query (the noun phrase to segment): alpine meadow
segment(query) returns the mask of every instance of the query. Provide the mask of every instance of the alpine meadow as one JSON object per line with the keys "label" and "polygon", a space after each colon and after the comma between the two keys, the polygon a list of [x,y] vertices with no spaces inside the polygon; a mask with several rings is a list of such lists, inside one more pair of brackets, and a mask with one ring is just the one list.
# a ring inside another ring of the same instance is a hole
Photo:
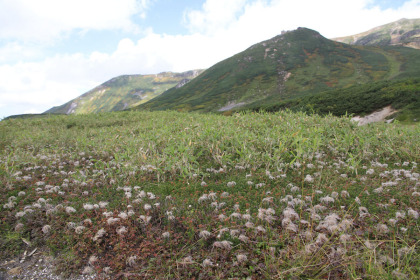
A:
{"label": "alpine meadow", "polygon": [[[0,121],[0,277],[2,279],[66,279],[418,279],[420,272],[420,174],[418,165],[420,154],[420,79],[420,50],[406,46],[417,46],[418,33],[406,29],[397,32],[405,41],[399,45],[389,45],[388,32],[383,29],[356,42],[355,38],[343,38],[352,45],[325,39],[318,32],[301,27],[255,45],[205,70],[153,75],[128,75],[115,78],[77,98],[42,114],[16,116]],[[352,117],[368,115],[385,107],[393,109],[387,120],[360,126]],[[45,269],[58,276],[46,278]]]}

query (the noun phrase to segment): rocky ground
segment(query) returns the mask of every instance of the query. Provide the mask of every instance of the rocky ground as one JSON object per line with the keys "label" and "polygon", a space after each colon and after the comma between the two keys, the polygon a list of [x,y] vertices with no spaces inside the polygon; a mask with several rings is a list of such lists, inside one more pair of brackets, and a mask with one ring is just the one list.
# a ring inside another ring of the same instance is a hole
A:
{"label": "rocky ground", "polygon": [[22,280],[80,280],[94,279],[96,276],[88,275],[80,275],[70,276],[57,275],[55,271],[55,267],[54,258],[51,256],[49,256],[41,250],[38,252],[36,252],[30,256],[28,256],[31,252],[27,253],[26,257],[20,256],[6,260],[2,260],[0,263],[0,280],[7,280],[11,279]]}
{"label": "rocky ground", "polygon": [[[380,110],[374,112],[370,114],[363,117],[357,116],[351,119],[359,123],[357,124],[360,125],[364,125],[375,122],[383,121],[387,120],[385,119],[398,111],[392,109],[391,105],[386,107]],[[394,119],[390,120],[391,121]]]}

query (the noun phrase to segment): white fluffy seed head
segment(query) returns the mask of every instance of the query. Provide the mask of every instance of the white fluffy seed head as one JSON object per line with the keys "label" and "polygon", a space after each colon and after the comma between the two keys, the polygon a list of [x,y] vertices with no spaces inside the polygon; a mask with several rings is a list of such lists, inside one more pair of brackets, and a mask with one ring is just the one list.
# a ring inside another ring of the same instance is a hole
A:
{"label": "white fluffy seed head", "polygon": [[389,231],[388,227],[384,224],[377,224],[376,228],[377,232],[381,234],[385,234],[389,232]]}
{"label": "white fluffy seed head", "polygon": [[239,254],[235,257],[237,257],[238,263],[242,263],[247,261],[248,260],[246,255],[242,254]]}
{"label": "white fluffy seed head", "polygon": [[399,249],[398,248],[397,253],[399,257],[402,257],[409,254],[414,251],[413,247],[403,247]]}
{"label": "white fluffy seed head", "polygon": [[150,221],[152,217],[150,216],[144,215],[140,215],[139,217],[141,221],[145,224],[148,224]]}
{"label": "white fluffy seed head", "polygon": [[92,241],[96,241],[103,237],[106,233],[106,231],[102,228],[99,230],[98,231],[92,239],[94,240]]}
{"label": "white fluffy seed head", "polygon": [[213,266],[213,262],[209,259],[205,259],[202,264],[203,267],[208,267]]}
{"label": "white fluffy seed head", "polygon": [[112,225],[119,222],[120,220],[120,218],[117,218],[111,217],[107,219],[107,223],[108,225]]}
{"label": "white fluffy seed head", "polygon": [[131,267],[135,266],[136,262],[137,256],[130,256],[126,261],[127,265]]}
{"label": "white fluffy seed head", "polygon": [[253,228],[254,226],[255,225],[251,222],[246,222],[245,225],[247,228]]}
{"label": "white fluffy seed head", "polygon": [[48,234],[50,231],[51,230],[51,226],[49,225],[45,225],[42,227],[42,231],[44,234]]}
{"label": "white fluffy seed head", "polygon": [[84,267],[84,268],[82,272],[82,274],[88,274],[86,275],[94,274],[94,272],[95,272],[93,268],[89,266],[88,266]]}
{"label": "white fluffy seed head", "polygon": [[309,242],[309,241],[313,240],[314,235],[312,231],[308,230],[304,232],[303,235],[305,239],[305,240]]}
{"label": "white fluffy seed head", "polygon": [[331,197],[327,195],[327,196],[321,198],[320,201],[323,203],[327,204],[334,203],[335,199],[334,201],[334,198]]}
{"label": "white fluffy seed head", "polygon": [[418,219],[419,217],[419,213],[416,211],[412,209],[409,209],[408,212],[408,216],[414,219]]}
{"label": "white fluffy seed head", "polygon": [[406,215],[404,211],[397,211],[396,214],[396,218],[399,219],[404,219]]}
{"label": "white fluffy seed head", "polygon": [[100,208],[106,208],[107,207],[109,203],[108,202],[100,201],[98,205],[99,205]]}
{"label": "white fluffy seed head", "polygon": [[342,192],[341,190],[341,196],[342,198],[346,198],[349,197],[349,193],[347,191],[343,190]]}
{"label": "white fluffy seed head", "polygon": [[324,234],[323,233],[319,233],[316,239],[316,243],[318,244],[322,244],[328,241],[328,237]]}
{"label": "white fluffy seed head", "polygon": [[211,232],[210,232],[206,230],[202,230],[204,231],[200,231],[199,236],[201,238],[205,240],[206,240],[211,236]]}
{"label": "white fluffy seed head", "polygon": [[20,231],[24,228],[24,225],[22,223],[18,223],[15,227],[15,231],[19,232]]}
{"label": "white fluffy seed head", "polygon": [[240,235],[239,235],[238,239],[242,242],[247,243],[249,240],[250,239],[246,236],[242,234]]}
{"label": "white fluffy seed head", "polygon": [[117,234],[121,236],[125,234],[126,232],[127,234],[127,228],[123,226],[120,227],[116,230]]}
{"label": "white fluffy seed head", "polygon": [[83,232],[85,228],[84,226],[77,226],[75,229],[76,234],[79,234],[83,233]]}
{"label": "white fluffy seed head", "polygon": [[119,217],[124,220],[128,218],[128,216],[126,212],[122,212],[118,214],[118,218]]}
{"label": "white fluffy seed head", "polygon": [[92,255],[91,257],[90,255],[88,262],[90,265],[94,265],[98,260],[98,259],[96,255]]}
{"label": "white fluffy seed head", "polygon": [[84,204],[83,207],[85,210],[93,210],[94,208],[95,207],[91,204]]}
{"label": "white fluffy seed head", "polygon": [[76,209],[72,207],[68,206],[65,208],[66,213],[70,214],[71,213],[75,213],[76,211]]}

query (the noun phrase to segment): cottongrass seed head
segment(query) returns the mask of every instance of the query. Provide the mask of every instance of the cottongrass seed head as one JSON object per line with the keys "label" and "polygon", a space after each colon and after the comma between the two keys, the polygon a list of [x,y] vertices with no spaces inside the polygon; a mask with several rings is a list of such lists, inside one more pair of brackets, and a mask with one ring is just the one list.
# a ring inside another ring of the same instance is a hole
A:
{"label": "cottongrass seed head", "polygon": [[18,223],[15,227],[15,231],[19,232],[19,231],[23,230],[24,226],[22,223]]}
{"label": "cottongrass seed head", "polygon": [[133,255],[134,256],[130,256],[126,261],[126,264],[131,267],[134,267],[136,264],[137,256]]}
{"label": "cottongrass seed head", "polygon": [[205,267],[209,267],[213,266],[213,262],[209,259],[205,259],[202,263],[202,266]]}
{"label": "cottongrass seed head", "polygon": [[376,229],[379,234],[385,234],[389,233],[389,229],[388,228],[385,224],[377,224]]}
{"label": "cottongrass seed head", "polygon": [[242,263],[247,261],[248,260],[246,255],[242,254],[239,254],[236,256],[238,263]]}
{"label": "cottongrass seed head", "polygon": [[76,211],[76,209],[70,206],[67,206],[65,209],[66,213],[71,214],[71,213],[75,213]]}
{"label": "cottongrass seed head", "polygon": [[90,266],[86,266],[86,268],[85,266],[82,272],[82,274],[89,275],[91,275],[95,273],[94,269]]}
{"label": "cottongrass seed head", "polygon": [[127,228],[124,226],[119,227],[117,230],[116,229],[117,234],[121,236],[125,234],[126,232],[127,234]]}
{"label": "cottongrass seed head", "polygon": [[106,233],[105,229],[102,228],[99,230],[98,231],[92,239],[94,240],[92,241],[96,241],[103,237]]}
{"label": "cottongrass seed head", "polygon": [[85,229],[85,226],[77,226],[75,229],[76,234],[82,234]]}
{"label": "cottongrass seed head", "polygon": [[224,249],[226,250],[230,250],[232,249],[232,245],[233,243],[229,241],[225,240],[223,241],[217,241],[213,243],[213,247],[218,248]]}
{"label": "cottongrass seed head", "polygon": [[419,217],[419,213],[416,211],[412,209],[409,209],[408,212],[408,216],[412,218],[417,220]]}
{"label": "cottongrass seed head", "polygon": [[201,238],[205,240],[206,240],[211,236],[211,232],[210,232],[206,230],[202,230],[204,231],[200,231],[199,236]]}
{"label": "cottongrass seed head", "polygon": [[92,255],[91,257],[90,255],[88,262],[90,265],[94,265],[98,260],[98,257],[96,255]]}
{"label": "cottongrass seed head", "polygon": [[45,234],[49,234],[51,229],[51,226],[49,225],[44,225],[42,228],[42,232]]}

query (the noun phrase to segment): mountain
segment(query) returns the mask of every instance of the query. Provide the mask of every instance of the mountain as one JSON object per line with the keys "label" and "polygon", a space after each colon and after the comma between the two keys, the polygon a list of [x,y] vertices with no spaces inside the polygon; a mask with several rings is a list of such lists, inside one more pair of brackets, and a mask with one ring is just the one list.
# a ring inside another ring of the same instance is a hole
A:
{"label": "mountain", "polygon": [[159,95],[166,90],[173,87],[181,87],[200,74],[203,70],[194,70],[181,73],[164,72],[154,75],[125,75],[114,78],[100,85],[80,96],[60,106],[54,107],[44,113],[76,114],[81,113],[91,113],[115,111],[123,110],[143,103]]}
{"label": "mountain", "polygon": [[384,47],[354,46],[326,39],[317,32],[306,28],[298,28],[297,30],[286,32],[269,40],[254,45],[244,51],[216,64],[186,85],[180,88],[172,88],[155,98],[134,108],[138,110],[163,110],[170,109],[184,111],[223,111],[229,111],[236,108],[251,108],[258,106],[276,103],[280,101],[317,93],[332,89],[343,88],[359,84],[391,79],[415,77],[420,77],[420,50],[391,46]]}
{"label": "mountain", "polygon": [[358,34],[350,36],[335,38],[332,40],[354,45],[367,45],[390,46],[390,45],[397,46],[402,46],[420,49],[420,19],[402,19],[397,21],[371,29],[371,30]]}
{"label": "mountain", "polygon": [[405,79],[389,80],[352,86],[344,89],[334,89],[307,96],[291,99],[276,103],[263,106],[257,106],[250,109],[254,111],[262,111],[273,112],[288,109],[294,111],[304,111],[308,113],[316,113],[321,115],[332,114],[337,116],[348,115],[356,115],[363,116],[390,106],[396,113],[391,117],[400,120],[398,121],[414,123],[420,121],[420,78],[409,78]]}

